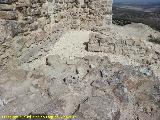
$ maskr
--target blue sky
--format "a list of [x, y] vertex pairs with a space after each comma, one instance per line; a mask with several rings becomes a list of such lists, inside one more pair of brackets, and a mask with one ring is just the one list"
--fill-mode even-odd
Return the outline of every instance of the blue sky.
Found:
[[115, 2], [138, 2], [136, 3], [141, 2], [146, 2], [144, 3], [151, 2], [160, 2], [160, 0], [112, 0]]

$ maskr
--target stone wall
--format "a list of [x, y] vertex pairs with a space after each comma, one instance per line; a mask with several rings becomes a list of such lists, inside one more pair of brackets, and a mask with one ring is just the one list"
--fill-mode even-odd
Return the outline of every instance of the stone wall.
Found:
[[98, 26], [98, 27], [106, 25], [110, 25], [112, 22], [112, 0], [57, 0], [50, 2], [48, 8], [48, 12], [52, 17], [52, 23], [56, 24], [60, 24], [65, 25], [70, 28], [73, 29], [91, 29]]
[[12, 25], [13, 28], [14, 32], [16, 32], [15, 35], [29, 31], [32, 31], [38, 28], [38, 23], [35, 22], [38, 20], [38, 19], [43, 17], [48, 18], [47, 14], [48, 10], [47, 6], [46, 5], [46, 0], [0, 0], [0, 20], [4, 19], [6, 21], [10, 23], [12, 20], [12, 23], [13, 24], [14, 21], [14, 26]]
[[[55, 26], [59, 25], [63, 28], [64, 27], [68, 27], [72, 29], [90, 29], [95, 27], [98, 26], [98, 27], [106, 25], [110, 25], [112, 22], [112, 0], [47, 0], [0, 0], [0, 19], [11, 20], [17, 21], [22, 23], [23, 22], [24, 23], [23, 28], [24, 29], [29, 28], [31, 27], [29, 25], [33, 23], [38, 19], [42, 17], [49, 18], [51, 18], [52, 22], [52, 25], [56, 25]], [[33, 28], [31, 28], [31, 29], [35, 29]], [[35, 23], [34, 26], [35, 27]]]
[[17, 19], [17, 15], [14, 9], [13, 3], [15, 3], [15, 1], [9, 0], [0, 0], [0, 18], [2, 19], [13, 20]]
[[[0, 17], [1, 19], [10, 20], [25, 20], [33, 18], [36, 18], [41, 16], [45, 16], [46, 14], [44, 8], [43, 10], [44, 4], [47, 1], [45, 0], [0, 0]], [[47, 9], [46, 10], [47, 12]]]
[[[125, 57], [133, 60], [131, 61], [135, 61], [134, 62], [142, 64], [142, 63], [146, 65], [151, 65], [155, 64], [155, 65], [159, 64], [156, 62], [160, 60], [160, 55], [158, 55], [158, 53], [148, 47], [144, 41], [140, 40], [138, 40], [134, 38], [127, 36], [125, 39], [123, 36], [123, 38], [119, 35], [112, 29], [112, 30], [105, 32], [104, 31], [102, 35], [102, 33], [94, 32], [90, 34], [89, 41], [86, 47], [88, 52], [99, 52], [112, 54], [125, 56]], [[104, 34], [105, 33], [107, 34]]]
[[[47, 41], [43, 39], [48, 37], [42, 37], [45, 33], [44, 27], [47, 23], [49, 19], [47, 12], [48, 12], [48, 9], [46, 0], [0, 0], [0, 49], [0, 69], [6, 66], [10, 66], [9, 62], [13, 60], [15, 64], [16, 63], [13, 59], [17, 60], [18, 59], [23, 59], [18, 56], [22, 57], [23, 53], [32, 53], [28, 50], [32, 49], [30, 47], [32, 44], [36, 46], [36, 45], [35, 41], [39, 38], [42, 40]], [[21, 46], [22, 45], [23, 46], [21, 50], [20, 49], [19, 45]], [[28, 42], [29, 46], [24, 45], [25, 43], [27, 44]], [[20, 44], [18, 44], [18, 40]]]
[[[59, 39], [62, 34], [71, 29], [93, 30], [92, 31], [96, 30], [100, 31], [102, 26], [106, 28], [110, 31], [106, 26], [111, 25], [112, 19], [112, 0], [54, 0], [0, 0], [0, 59], [0, 67], [10, 66], [9, 61], [14, 61], [13, 58], [19, 62], [13, 62], [19, 65], [24, 63], [28, 63], [46, 55], [49, 48]], [[39, 52], [41, 56], [37, 56], [37, 52]]]

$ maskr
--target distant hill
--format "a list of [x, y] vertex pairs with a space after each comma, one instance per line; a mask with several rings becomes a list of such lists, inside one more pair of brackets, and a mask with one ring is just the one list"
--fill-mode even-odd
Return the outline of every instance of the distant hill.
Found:
[[156, 6], [154, 5], [159, 6], [160, 6], [160, 1], [154, 2], [125, 2], [120, 1], [116, 2], [113, 2], [113, 5], [130, 5], [143, 6], [151, 6], [149, 5]]
[[151, 3], [155, 4], [160, 3], [160, 0], [113, 0], [113, 3], [126, 3], [139, 4], [151, 4]]
[[159, 30], [160, 32], [160, 2], [153, 2], [149, 4], [150, 3], [143, 3], [136, 4], [138, 3], [132, 4], [128, 2], [117, 2], [113, 4], [113, 22], [114, 24], [123, 25], [130, 24], [132, 22], [138, 23], [142, 23], [148, 25], [154, 29]]

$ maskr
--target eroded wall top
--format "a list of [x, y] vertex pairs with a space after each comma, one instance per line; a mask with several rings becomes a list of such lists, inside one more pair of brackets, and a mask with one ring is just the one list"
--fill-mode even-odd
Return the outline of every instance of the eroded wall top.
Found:
[[25, 26], [28, 25], [28, 26], [32, 23], [36, 21], [40, 18], [43, 17], [48, 18], [46, 19], [51, 18], [51, 25], [57, 25], [62, 27], [62, 28], [67, 26], [68, 28], [75, 29], [90, 29], [96, 26], [111, 25], [112, 21], [112, 0], [0, 0], [0, 19], [12, 20], [21, 22], [24, 21], [23, 23], [25, 24], [23, 28], [24, 29], [29, 28]]
[[55, 23], [65, 25], [72, 29], [90, 29], [96, 26], [110, 25], [112, 22], [112, 0], [52, 0], [48, 5], [48, 12], [52, 17], [52, 23], [57, 24]]

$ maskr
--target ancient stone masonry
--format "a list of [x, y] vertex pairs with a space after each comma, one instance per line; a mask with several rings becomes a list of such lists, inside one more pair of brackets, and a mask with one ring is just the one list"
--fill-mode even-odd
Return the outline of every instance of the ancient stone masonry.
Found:
[[[44, 0], [0, 0], [0, 18], [2, 19], [9, 20], [24, 21], [30, 24], [38, 18], [42, 17], [52, 17], [52, 24], [56, 23], [60, 24], [60, 22], [63, 26], [66, 25], [72, 29], [84, 29], [82, 28], [90, 29], [96, 26], [110, 25], [112, 22], [112, 0], [52, 0], [48, 1]], [[49, 16], [48, 15], [49, 12]]]
[[[33, 30], [37, 29], [38, 26], [39, 25], [33, 22], [37, 21], [37, 19], [43, 17], [47, 17], [47, 9], [45, 5], [46, 1], [47, 0], [0, 0], [0, 19], [3, 19], [9, 22], [13, 21], [13, 22], [17, 25], [13, 26], [16, 31], [17, 29], [17, 34], [26, 32], [27, 31]], [[31, 24], [33, 23], [34, 23], [35, 24]]]
[[138, 41], [132, 38], [123, 38], [122, 40], [121, 36], [116, 36], [114, 31], [109, 31], [108, 33], [104, 34], [95, 32], [95, 33], [90, 34], [90, 39], [87, 45], [87, 50], [91, 52], [98, 52], [109, 53], [118, 55], [122, 55], [130, 58], [136, 62], [145, 64], [149, 65], [153, 64], [157, 64], [157, 60], [158, 62], [160, 59], [159, 55], [153, 50], [149, 49], [145, 43], [141, 41]]
[[[29, 48], [30, 50], [29, 46], [31, 46], [33, 43], [35, 46], [35, 42], [37, 39], [33, 37], [32, 32], [35, 31], [39, 30], [41, 36], [45, 35], [44, 34], [44, 26], [49, 22], [47, 2], [46, 0], [0, 0], [0, 34], [1, 32], [0, 39], [0, 67], [5, 65], [8, 64], [8, 60], [11, 58], [18, 57], [23, 53], [23, 50], [25, 50], [25, 53], [30, 53]], [[21, 50], [16, 46], [12, 43], [15, 43], [19, 41], [24, 41], [22, 40], [26, 41], [26, 44], [29, 44], [23, 46]], [[39, 33], [35, 32], [38, 34], [34, 34], [35, 37], [39, 36]], [[41, 37], [42, 40], [45, 37]], [[25, 42], [22, 42], [23, 45]], [[22, 37], [25, 36], [27, 37]], [[11, 51], [13, 52], [8, 52]]]
[[112, 23], [112, 0], [55, 0], [51, 2], [50, 3], [48, 7], [49, 7], [49, 13], [52, 17], [52, 22], [54, 23], [66, 25], [68, 27], [72, 29], [89, 29], [89, 30], [97, 26], [100, 27], [100, 26], [109, 25]]
[[9, 20], [13, 19], [11, 20], [16, 19], [16, 14], [14, 10], [14, 6], [12, 4], [15, 2], [12, 0], [0, 0], [0, 18], [5, 19], [9, 19]]
[[16, 20], [14, 19], [21, 20], [25, 20], [30, 18], [28, 17], [36, 17], [41, 16], [45, 14], [42, 8], [43, 8], [43, 4], [47, 1], [45, 0], [0, 0], [0, 14], [1, 12], [0, 17], [1, 19], [12, 20]]
[[[21, 62], [19, 63], [25, 63], [33, 60], [29, 60], [31, 56], [33, 56], [31, 51], [34, 50], [33, 46], [37, 46], [36, 51], [42, 51], [44, 56], [44, 54], [52, 43], [59, 39], [62, 34], [70, 29], [83, 30], [92, 30], [96, 28], [100, 28], [103, 26], [110, 26], [112, 22], [112, 0], [47, 0], [0, 0], [0, 32], [2, 33], [0, 37], [0, 42], [4, 44], [0, 45], [1, 54], [0, 52], [0, 59], [4, 59], [0, 61], [0, 66], [8, 65], [6, 61], [10, 58], [13, 58], [13, 56]], [[6, 49], [11, 51], [6, 55]], [[37, 60], [37, 56], [32, 58]], [[22, 44], [18, 42], [23, 40]], [[47, 44], [42, 44], [43, 41]], [[44, 37], [38, 37], [42, 35]], [[37, 38], [41, 38], [38, 41]], [[14, 46], [18, 44], [19, 46]], [[26, 56], [23, 54], [25, 52]], [[15, 45], [13, 43], [14, 41]]]

